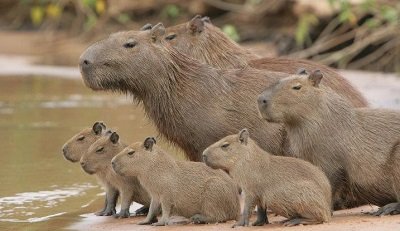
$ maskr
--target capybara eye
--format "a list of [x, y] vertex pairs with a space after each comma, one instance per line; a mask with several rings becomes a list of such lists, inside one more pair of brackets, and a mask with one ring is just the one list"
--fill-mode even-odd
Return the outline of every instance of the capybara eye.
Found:
[[293, 86], [292, 89], [296, 90], [300, 90], [302, 86], [300, 85], [295, 85], [297, 86]]
[[136, 152], [134, 151], [129, 151], [131, 152], [126, 153], [131, 156], [132, 155]]
[[136, 46], [137, 42], [133, 41], [132, 41], [125, 43], [123, 46], [126, 48], [132, 48]]
[[104, 149], [104, 147], [100, 147], [102, 148], [98, 148], [96, 151], [96, 153], [99, 153], [103, 151]]
[[226, 143], [222, 145], [221, 148], [226, 148], [231, 144], [228, 143]]
[[77, 141], [83, 141], [85, 138], [85, 136], [81, 136], [77, 138]]
[[165, 37], [165, 40], [174, 40], [172, 39], [176, 38], [177, 35], [175, 34], [170, 34], [172, 35], [167, 35], [169, 36]]

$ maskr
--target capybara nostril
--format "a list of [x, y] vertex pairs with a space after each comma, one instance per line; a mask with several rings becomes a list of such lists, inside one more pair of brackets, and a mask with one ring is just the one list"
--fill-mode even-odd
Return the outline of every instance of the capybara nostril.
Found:
[[112, 167], [115, 171], [115, 167], [116, 165], [114, 161], [112, 161], [111, 163], [112, 165]]
[[207, 155], [203, 154], [202, 156], [203, 162], [207, 162]]
[[88, 60], [86, 58], [85, 61], [84, 59], [82, 63], [85, 65], [88, 65], [92, 63]]
[[66, 148], [64, 146], [62, 149], [63, 154], [66, 155]]
[[80, 164], [83, 168], [86, 164], [85, 162], [80, 162]]
[[265, 96], [259, 96], [258, 99], [258, 103], [260, 106], [263, 105], [264, 105], [264, 106], [268, 104], [268, 101]]

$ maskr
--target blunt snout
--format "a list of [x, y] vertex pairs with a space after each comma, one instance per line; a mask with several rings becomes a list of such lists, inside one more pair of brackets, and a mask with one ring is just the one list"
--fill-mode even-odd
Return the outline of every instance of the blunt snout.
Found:
[[264, 94], [260, 94], [257, 100], [257, 101], [260, 109], [268, 106], [269, 98], [269, 97]]

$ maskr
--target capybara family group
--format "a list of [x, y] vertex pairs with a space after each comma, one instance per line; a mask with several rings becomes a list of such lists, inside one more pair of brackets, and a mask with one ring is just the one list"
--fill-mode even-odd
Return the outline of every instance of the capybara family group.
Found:
[[[105, 207], [95, 215], [123, 218], [130, 217], [129, 208], [133, 201], [143, 205], [134, 215], [148, 215], [140, 224], [166, 225], [193, 223], [214, 223], [236, 220], [234, 226], [248, 226], [253, 210], [257, 207], [257, 219], [251, 224], [260, 226], [268, 223], [267, 211], [288, 218], [282, 223], [287, 226], [329, 223], [334, 210], [372, 204], [381, 207], [370, 215], [400, 215], [400, 111], [368, 108], [367, 102], [358, 90], [333, 69], [310, 61], [282, 58], [262, 58], [237, 44], [228, 37], [206, 17], [197, 16], [186, 23], [167, 28], [160, 23], [153, 25], [147, 24], [139, 31], [126, 31], [115, 33], [89, 47], [80, 57], [80, 70], [85, 84], [91, 89], [118, 92], [131, 96], [138, 103], [142, 104], [146, 115], [155, 125], [161, 135], [182, 149], [188, 160], [178, 160], [161, 148], [153, 136], [129, 145], [122, 142], [117, 132], [107, 128], [103, 122], [97, 122], [72, 137], [62, 148], [64, 157], [71, 162], [79, 162], [86, 173], [95, 175], [106, 192]], [[115, 209], [119, 197], [122, 209], [117, 214]]]

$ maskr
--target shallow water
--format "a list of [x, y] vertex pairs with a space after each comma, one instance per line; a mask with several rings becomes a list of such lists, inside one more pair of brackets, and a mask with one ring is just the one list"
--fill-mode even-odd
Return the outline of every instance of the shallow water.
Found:
[[66, 227], [80, 219], [80, 214], [96, 211], [101, 208], [103, 201], [102, 191], [93, 177], [86, 174], [81, 170], [79, 165], [68, 162], [62, 157], [61, 148], [64, 142], [74, 134], [98, 120], [105, 121], [107, 125], [116, 129], [126, 143], [142, 140], [148, 136], [157, 134], [147, 119], [139, 106], [133, 106], [129, 97], [93, 92], [85, 87], [79, 79], [75, 80], [50, 77], [0, 77], [0, 143], [1, 151], [0, 160], [1, 164], [0, 173], [0, 230], [52, 230]]

